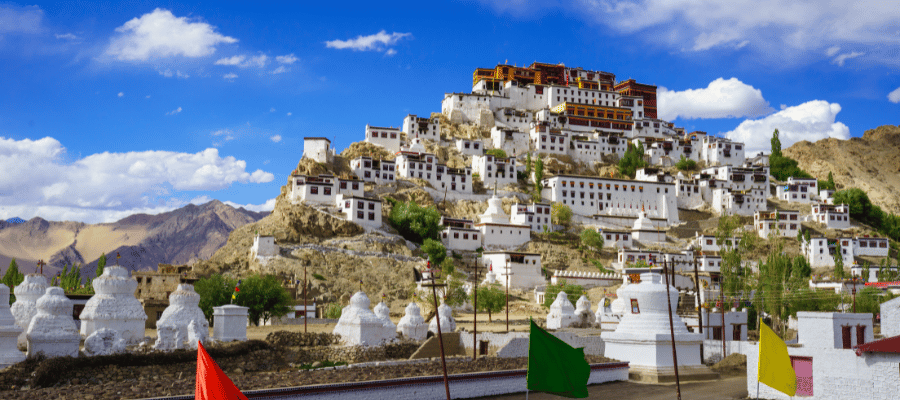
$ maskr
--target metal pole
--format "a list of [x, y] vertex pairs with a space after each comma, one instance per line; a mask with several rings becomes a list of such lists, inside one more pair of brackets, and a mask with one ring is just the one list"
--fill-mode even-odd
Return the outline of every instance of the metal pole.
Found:
[[856, 313], [855, 300], [856, 288], [855, 283], [851, 283], [852, 298], [853, 306], [853, 313]]
[[450, 395], [448, 378], [446, 366], [444, 346], [443, 347], [442, 333], [440, 323], [440, 317], [436, 293], [435, 273], [432, 269], [430, 280], [432, 281], [431, 285], [433, 290], [433, 295], [435, 310], [435, 317], [437, 328], [439, 345], [440, 343], [441, 358], [446, 396], [447, 400], [451, 399]]
[[476, 255], [475, 264], [475, 278], [473, 288], [474, 298], [473, 303], [473, 311], [474, 309], [473, 318], [473, 360], [477, 359], [477, 349], [478, 345], [477, 336], [477, 300], [478, 278], [478, 259]]
[[[700, 285], [698, 270], [698, 260], [696, 259], [696, 255], [694, 255], [694, 263], [695, 289], [696, 298], [697, 302], [698, 321], [699, 333], [703, 335], [703, 322], [702, 311], [703, 309], [700, 297], [701, 283]], [[701, 343], [700, 349], [701, 363], [704, 358], [704, 347]]]
[[724, 291], [723, 280], [720, 274], [720, 297], [722, 305], [721, 310], [721, 315], [722, 325], [721, 329], [722, 351], [722, 358], [724, 359], [726, 356], [725, 330], [725, 307], [726, 305], [724, 299]]
[[506, 263], [506, 330], [507, 334], [510, 330], [509, 329], [509, 295], [510, 277], [512, 274], [510, 268], [510, 260], [507, 260]]
[[681, 400], [680, 381], [677, 358], [677, 354], [675, 342], [674, 329], [671, 305], [671, 301], [669, 283], [669, 275], [666, 269], [668, 264], [666, 260], [663, 260], [664, 269], [663, 272], [666, 278], [667, 300], [668, 307], [667, 307], [670, 326], [670, 330], [673, 362], [676, 381], [676, 391], [678, 400]]
[[303, 289], [304, 299], [304, 334], [308, 333], [307, 330], [308, 310], [307, 289], [308, 285], [307, 278], [307, 268], [308, 267], [304, 266], [304, 285]]

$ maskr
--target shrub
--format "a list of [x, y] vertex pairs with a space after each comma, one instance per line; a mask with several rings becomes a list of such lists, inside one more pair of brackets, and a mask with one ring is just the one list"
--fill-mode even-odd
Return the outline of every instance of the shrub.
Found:
[[491, 149], [486, 151], [485, 150], [485, 155], [491, 155], [497, 158], [507, 158], [507, 155], [505, 151], [501, 149]]
[[563, 225], [565, 226], [569, 224], [573, 215], [573, 213], [570, 207], [564, 204], [558, 202], [554, 202], [551, 207], [551, 220], [554, 224]]
[[676, 168], [683, 171], [696, 169], [697, 164], [694, 160], [686, 158], [682, 155], [679, 161], [675, 165]]
[[417, 243], [422, 244], [425, 239], [437, 239], [440, 231], [440, 223], [441, 215], [434, 206], [422, 207], [413, 201], [407, 202], [403, 202], [387, 198], [392, 204], [392, 209], [388, 221], [405, 239]]
[[342, 307], [337, 303], [332, 302], [327, 305], [324, 310], [324, 317], [330, 319], [340, 319], [342, 312]]
[[549, 308], [556, 299], [557, 295], [561, 292], [565, 292], [570, 302], [574, 305], [583, 293], [584, 291], [583, 287], [579, 285], [569, 284], [564, 280], [560, 280], [558, 285], [548, 285], [546, 291], [545, 296], [544, 307]]

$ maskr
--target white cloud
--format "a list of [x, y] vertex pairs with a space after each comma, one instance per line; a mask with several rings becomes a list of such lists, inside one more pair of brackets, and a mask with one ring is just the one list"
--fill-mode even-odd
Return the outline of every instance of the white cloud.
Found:
[[173, 71], [171, 69], [167, 69], [163, 71], [159, 71], [160, 75], [161, 75], [168, 78], [173, 76], [179, 78], [181, 78], [185, 79], [190, 77], [191, 76], [186, 73], [184, 73], [179, 70]]
[[211, 135], [216, 136], [228, 135], [232, 134], [232, 131], [229, 129], [221, 129], [211, 133]]
[[33, 34], [41, 32], [44, 13], [38, 6], [17, 6], [9, 4], [8, 5], [0, 4], [0, 34], [11, 33]]
[[276, 143], [280, 142], [282, 139], [281, 135], [275, 135], [269, 138]]
[[234, 132], [229, 129], [221, 129], [211, 133], [211, 135], [219, 138], [220, 140], [215, 141], [211, 144], [215, 147], [219, 147], [224, 144], [224, 143], [235, 139]]
[[178, 114], [182, 112], [182, 107], [179, 107], [171, 111], [166, 113], [166, 115], [174, 115]]
[[215, 27], [204, 22], [191, 22], [187, 17], [175, 17], [171, 11], [157, 8], [152, 12], [133, 19], [115, 29], [120, 34], [112, 39], [106, 53], [121, 61], [147, 61], [153, 58], [162, 58], [175, 56], [194, 57], [201, 57], [213, 54], [216, 50], [216, 46], [221, 43], [236, 43], [237, 39], [220, 34], [215, 31]]
[[282, 65], [275, 69], [276, 70], [271, 71], [271, 74], [279, 74], [291, 71]]
[[247, 210], [257, 212], [273, 211], [276, 203], [276, 198], [273, 198], [266, 201], [265, 203], [257, 205], [251, 204], [239, 204], [229, 201], [223, 201], [223, 203], [235, 208], [240, 208], [242, 207]]
[[844, 66], [845, 61], [848, 59], [855, 58], [863, 55], [866, 53], [852, 51], [854, 52], [841, 54], [836, 57], [832, 60], [832, 64], [835, 64], [839, 66]]
[[774, 130], [778, 128], [783, 150], [798, 141], [807, 140], [812, 142], [829, 137], [845, 140], [850, 138], [849, 128], [844, 124], [836, 121], [836, 116], [841, 110], [840, 104], [819, 100], [814, 100], [796, 106], [792, 106], [761, 119], [743, 121], [738, 127], [724, 135], [733, 140], [746, 143], [746, 154], [754, 154], [760, 151], [771, 151], [770, 139]]
[[287, 116], [291, 116], [292, 114], [292, 112], [287, 112], [286, 114]]
[[698, 118], [702, 119], [715, 118], [758, 117], [774, 111], [763, 97], [761, 91], [734, 78], [727, 79], [719, 78], [710, 83], [706, 88], [671, 91], [663, 87], [658, 88], [658, 102], [659, 118], [666, 120], [673, 120], [677, 118], [688, 119]]
[[116, 95], [119, 97], [123, 97], [124, 96], [124, 92], [120, 92]]
[[249, 68], [251, 67], [262, 68], [266, 66], [269, 60], [268, 56], [261, 54], [260, 55], [247, 57], [243, 55], [238, 55], [230, 57], [221, 58], [214, 63], [216, 65], [220, 65], [237, 66], [243, 68]]
[[238, 77], [238, 75], [234, 73], [226, 73], [228, 74], [224, 74], [223, 77], [226, 81], [227, 80], [231, 81]]
[[151, 98], [151, 95], [146, 95], [145, 98], [147, 99]]
[[276, 112], [276, 110], [273, 106], [271, 109], [270, 107], [270, 112]]
[[[870, 59], [893, 64], [899, 63], [896, 56], [900, 42], [897, 22], [900, 18], [900, 9], [895, 2], [885, 1], [869, 2], [863, 7], [853, 1], [832, 1], [828, 2], [781, 0], [736, 0], [723, 2], [718, 0], [581, 0], [551, 7], [567, 9], [624, 34], [642, 33], [641, 37], [654, 46], [661, 45], [675, 51], [700, 51], [742, 48], [753, 53], [764, 61], [782, 64], [795, 64], [821, 59], [824, 53], [830, 59], [841, 47], [864, 46]], [[518, 1], [512, 6], [497, 6], [497, 0], [480, 0], [492, 5], [501, 12], [508, 12], [509, 7], [534, 7], [530, 2]]]
[[276, 61], [282, 64], [286, 64], [290, 65], [295, 63], [295, 62], [299, 60], [292, 52], [291, 54], [280, 56], [276, 56]]
[[71, 33], [66, 33], [64, 34], [55, 34], [55, 37], [58, 39], [74, 40], [78, 40], [79, 38], [75, 35]]
[[893, 103], [900, 103], [900, 87], [898, 87], [898, 88], [888, 94], [888, 100]]
[[37, 140], [17, 140], [0, 137], [0, 167], [5, 173], [0, 175], [0, 215], [18, 215], [26, 219], [37, 215], [50, 220], [79, 220], [87, 222], [109, 222], [137, 212], [159, 213], [183, 206], [184, 202], [173, 197], [177, 191], [212, 191], [225, 189], [236, 183], [267, 183], [275, 179], [273, 174], [260, 170], [247, 172], [245, 161], [229, 156], [221, 157], [216, 149], [209, 149], [196, 153], [187, 153], [164, 151], [150, 151], [119, 153], [96, 153], [69, 163], [62, 160], [66, 150], [58, 140], [48, 137]]
[[[327, 48], [344, 49], [351, 49], [357, 51], [383, 51], [388, 46], [394, 45], [401, 39], [412, 36], [411, 33], [402, 33], [394, 32], [388, 35], [384, 29], [375, 34], [366, 36], [360, 35], [353, 39], [343, 40], [333, 40], [325, 42]], [[387, 49], [387, 52], [391, 52], [396, 53], [393, 49]]]
[[388, 49], [385, 53], [386, 56], [391, 56], [397, 54], [397, 51], [391, 48], [392, 49]]

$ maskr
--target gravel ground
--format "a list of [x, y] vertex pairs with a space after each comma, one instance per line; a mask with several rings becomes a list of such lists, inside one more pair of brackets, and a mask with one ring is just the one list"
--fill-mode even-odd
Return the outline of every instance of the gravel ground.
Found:
[[[166, 373], [161, 373], [152, 366], [119, 368], [112, 366], [95, 377], [96, 381], [89, 384], [71, 382], [57, 387], [0, 391], [0, 399], [82, 399], [86, 400], [105, 399], [141, 398], [171, 395], [188, 395], [194, 392], [196, 363], [189, 362], [166, 366]], [[289, 367], [281, 370], [243, 373], [240, 369], [224, 368], [236, 385], [243, 390], [299, 386], [317, 384], [364, 381], [405, 377], [442, 375], [440, 359], [407, 365], [372, 367], [360, 367], [332, 370], [301, 371]], [[460, 373], [522, 369], [527, 367], [527, 358], [502, 359], [490, 357], [472, 361], [468, 358], [451, 359], [447, 365], [449, 374]], [[612, 361], [602, 357], [588, 356], [588, 361], [592, 363]]]

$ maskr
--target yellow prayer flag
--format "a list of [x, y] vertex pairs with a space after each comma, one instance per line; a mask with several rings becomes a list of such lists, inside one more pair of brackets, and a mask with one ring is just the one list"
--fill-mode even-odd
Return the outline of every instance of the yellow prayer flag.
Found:
[[796, 392], [796, 376], [788, 353], [786, 344], [766, 325], [760, 321], [759, 327], [760, 333], [758, 366], [758, 381], [789, 396], [794, 396]]

